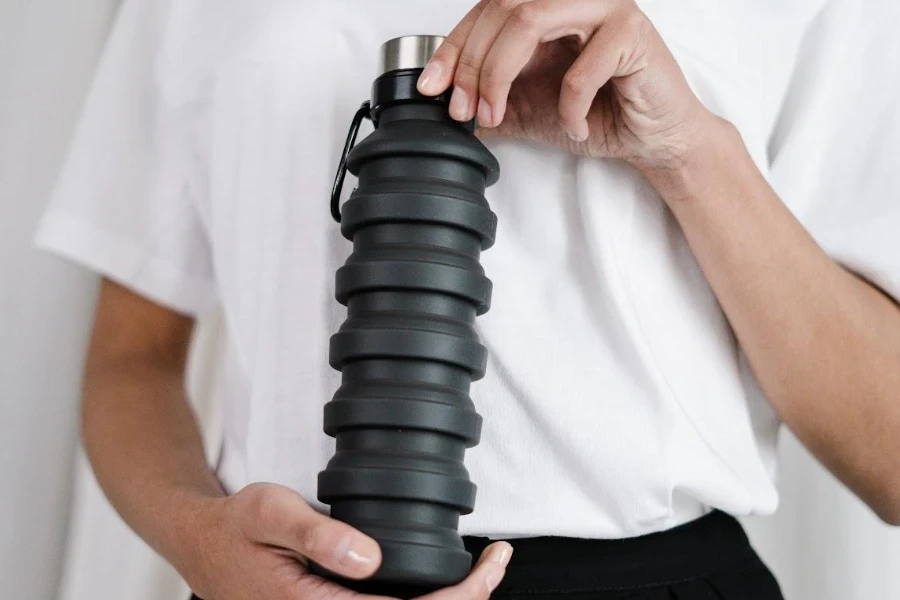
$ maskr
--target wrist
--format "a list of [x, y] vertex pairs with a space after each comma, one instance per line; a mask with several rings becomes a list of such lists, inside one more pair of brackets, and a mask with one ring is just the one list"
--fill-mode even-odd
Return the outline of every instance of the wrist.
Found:
[[694, 203], [713, 196], [719, 179], [739, 165], [739, 157], [746, 154], [742, 138], [732, 123], [705, 110], [698, 117], [689, 140], [684, 145], [682, 151], [665, 163], [649, 165], [636, 165], [666, 203], [673, 211], [686, 203]]
[[170, 507], [163, 516], [164, 540], [160, 545], [159, 551], [163, 556], [179, 573], [186, 582], [196, 591], [198, 580], [202, 581], [203, 575], [207, 570], [207, 555], [215, 549], [217, 539], [223, 535], [223, 528], [227, 523], [226, 513], [226, 496], [211, 495], [186, 490], [172, 494]]

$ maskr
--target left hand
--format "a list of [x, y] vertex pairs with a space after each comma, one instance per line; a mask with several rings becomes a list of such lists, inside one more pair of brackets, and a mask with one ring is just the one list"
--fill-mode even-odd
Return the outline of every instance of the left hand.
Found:
[[699, 142], [712, 116], [693, 93], [675, 59], [652, 24], [632, 0], [481, 0], [451, 32], [418, 80], [420, 93], [436, 96], [454, 85], [450, 106], [451, 117], [464, 122], [478, 117], [481, 138], [503, 135], [533, 141], [586, 156], [624, 159], [643, 169], [664, 169], [678, 166]]

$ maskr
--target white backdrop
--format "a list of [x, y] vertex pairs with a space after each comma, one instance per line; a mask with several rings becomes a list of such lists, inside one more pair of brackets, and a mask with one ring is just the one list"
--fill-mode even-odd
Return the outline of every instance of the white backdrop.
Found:
[[53, 598], [61, 567], [71, 495], [76, 435], [76, 407], [81, 355], [89, 327], [87, 319], [94, 298], [94, 280], [86, 274], [31, 250], [29, 241], [62, 159], [75, 118], [115, 4], [114, 0], [90, 0], [90, 10], [85, 10], [86, 2], [57, 2], [38, 0], [0, 0], [0, 483], [0, 599], [43, 600]]
[[[95, 278], [32, 249], [30, 239], [54, 181], [95, 63], [118, 1], [0, 0], [0, 483], [0, 598], [35, 600], [181, 600], [185, 589], [174, 573], [129, 532], [109, 508], [76, 450], [77, 403], [80, 371], [95, 292]], [[782, 507], [774, 518], [749, 520], [746, 524], [757, 547], [779, 576], [788, 600], [900, 599], [900, 531], [884, 527], [853, 497], [812, 461], [789, 434], [782, 443]], [[197, 408], [211, 433], [216, 431], [215, 392], [209, 387], [220, 341], [216, 320], [204, 325], [191, 372]]]

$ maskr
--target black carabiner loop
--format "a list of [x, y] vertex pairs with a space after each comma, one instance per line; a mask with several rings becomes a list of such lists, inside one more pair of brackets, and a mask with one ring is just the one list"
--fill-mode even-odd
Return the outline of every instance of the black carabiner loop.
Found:
[[343, 186], [347, 171], [347, 160], [349, 155], [355, 144], [362, 121], [367, 118], [371, 120], [371, 111], [370, 100], [363, 103], [354, 116], [342, 154], [340, 162], [333, 186], [331, 197], [331, 214], [335, 221], [341, 223], [340, 200]]

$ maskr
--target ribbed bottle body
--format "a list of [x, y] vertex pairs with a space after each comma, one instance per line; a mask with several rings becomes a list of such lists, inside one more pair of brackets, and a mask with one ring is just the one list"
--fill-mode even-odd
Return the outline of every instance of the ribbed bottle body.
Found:
[[350, 524], [376, 539], [382, 547], [383, 565], [373, 580], [436, 588], [458, 582], [467, 574], [472, 562], [457, 532], [459, 517], [474, 510], [475, 488], [463, 463], [465, 450], [479, 442], [481, 422], [469, 394], [472, 382], [484, 376], [487, 356], [474, 327], [475, 318], [490, 308], [491, 284], [479, 261], [481, 251], [493, 243], [497, 220], [484, 199], [484, 188], [496, 179], [496, 161], [470, 133], [429, 107], [423, 111], [411, 108], [384, 112], [379, 128], [350, 154], [349, 168], [359, 177], [359, 185], [343, 208], [342, 232], [353, 242], [353, 252], [336, 274], [336, 299], [347, 306], [347, 319], [331, 340], [330, 363], [342, 372], [342, 384], [325, 409], [325, 431], [336, 438], [336, 454], [319, 477], [319, 499], [331, 505], [331, 516]]

